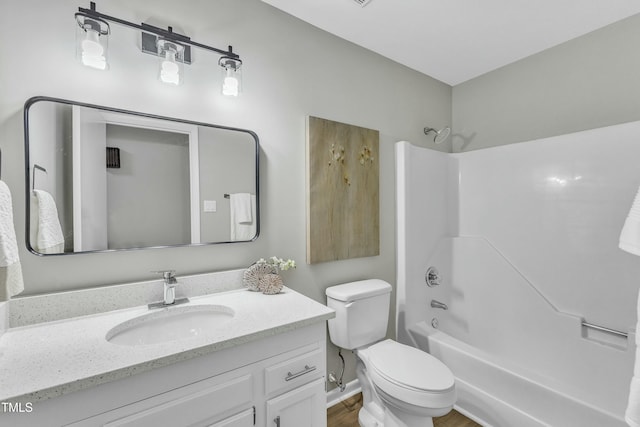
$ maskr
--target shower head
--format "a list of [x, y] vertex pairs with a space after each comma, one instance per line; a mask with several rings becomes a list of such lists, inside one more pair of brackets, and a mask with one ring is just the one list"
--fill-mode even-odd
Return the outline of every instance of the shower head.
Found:
[[447, 139], [450, 134], [451, 130], [448, 126], [439, 130], [433, 129], [435, 128], [426, 127], [424, 128], [424, 132], [427, 136], [431, 131], [435, 133], [434, 139], [434, 143], [439, 144], [443, 142]]

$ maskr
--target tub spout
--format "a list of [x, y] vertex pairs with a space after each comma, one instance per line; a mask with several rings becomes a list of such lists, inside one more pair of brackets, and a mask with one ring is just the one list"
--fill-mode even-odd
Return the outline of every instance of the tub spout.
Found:
[[448, 306], [445, 304], [436, 300], [431, 300], [431, 302], [430, 304], [432, 308], [437, 308], [445, 310], [448, 310]]

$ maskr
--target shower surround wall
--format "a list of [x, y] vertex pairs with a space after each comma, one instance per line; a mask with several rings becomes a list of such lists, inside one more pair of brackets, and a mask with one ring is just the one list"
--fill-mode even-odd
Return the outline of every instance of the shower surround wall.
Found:
[[[640, 259], [617, 249], [619, 233], [640, 181], [636, 160], [640, 154], [640, 121], [604, 128], [460, 154], [438, 153], [402, 142], [396, 145], [398, 208], [398, 339], [429, 351], [449, 365], [458, 381], [460, 409], [491, 426], [539, 426], [543, 425], [622, 426], [635, 350], [635, 311], [640, 273]], [[582, 327], [582, 320], [630, 333], [628, 339]], [[442, 285], [431, 289], [423, 281], [427, 267], [434, 266], [441, 272]], [[448, 304], [448, 312], [429, 307], [431, 298]], [[439, 330], [431, 328], [432, 318], [438, 318]]]

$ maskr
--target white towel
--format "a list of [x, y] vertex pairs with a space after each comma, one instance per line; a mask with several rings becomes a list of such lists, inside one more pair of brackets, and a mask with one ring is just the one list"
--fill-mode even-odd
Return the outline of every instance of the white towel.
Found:
[[639, 294], [637, 312], [638, 320], [636, 328], [636, 353], [635, 360], [634, 375], [631, 380], [630, 387], [630, 391], [628, 400], [628, 404], [625, 415], [625, 419], [628, 425], [632, 427], [640, 427], [640, 296]]
[[19, 256], [17, 242], [13, 220], [12, 203], [11, 193], [8, 187], [4, 182], [0, 181], [0, 301], [5, 301], [24, 290], [24, 285]]
[[34, 248], [37, 252], [45, 254], [60, 253], [64, 251], [64, 238], [61, 227], [55, 202], [51, 194], [42, 190], [34, 190], [32, 201], [36, 200], [32, 205], [32, 215], [33, 221], [30, 223], [38, 228], [35, 234], [35, 243], [32, 239], [31, 245], [35, 244]]
[[231, 210], [236, 222], [240, 224], [249, 224], [253, 222], [252, 204], [252, 195], [248, 193], [238, 193], [230, 195], [230, 206]]
[[248, 193], [230, 194], [230, 241], [249, 241], [255, 237], [257, 228], [256, 213], [256, 201], [255, 196]]

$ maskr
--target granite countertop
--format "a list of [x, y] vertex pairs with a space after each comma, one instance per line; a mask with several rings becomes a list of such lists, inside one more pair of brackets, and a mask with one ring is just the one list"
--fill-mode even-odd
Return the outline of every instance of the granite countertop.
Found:
[[235, 311], [233, 319], [207, 331], [205, 335], [187, 338], [159, 344], [131, 346], [114, 344], [107, 341], [104, 337], [110, 329], [124, 321], [150, 312], [146, 306], [142, 306], [103, 313], [13, 328], [0, 337], [0, 401], [17, 400], [35, 402], [51, 398], [129, 376], [184, 360], [299, 328], [335, 317], [333, 310], [286, 287], [281, 294], [268, 295], [244, 290], [236, 290], [191, 298], [187, 305], [211, 304], [228, 306]]

